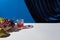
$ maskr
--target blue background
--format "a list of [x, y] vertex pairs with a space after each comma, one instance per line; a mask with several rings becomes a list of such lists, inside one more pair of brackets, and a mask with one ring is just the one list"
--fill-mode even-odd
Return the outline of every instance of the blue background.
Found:
[[30, 12], [29, 12], [27, 7], [24, 1], [25, 0], [0, 0], [0, 17], [4, 17], [10, 19], [12, 19], [16, 22], [17, 19], [24, 19], [24, 21], [28, 23], [28, 22], [31, 23], [35, 22], [30, 14]]

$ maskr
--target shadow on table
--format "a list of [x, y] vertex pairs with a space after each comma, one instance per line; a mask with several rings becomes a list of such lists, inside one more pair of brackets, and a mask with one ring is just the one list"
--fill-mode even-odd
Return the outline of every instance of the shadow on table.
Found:
[[26, 25], [21, 29], [15, 27], [10, 30], [8, 30], [9, 33], [14, 32], [18, 32], [24, 29], [29, 29], [33, 28], [33, 25]]

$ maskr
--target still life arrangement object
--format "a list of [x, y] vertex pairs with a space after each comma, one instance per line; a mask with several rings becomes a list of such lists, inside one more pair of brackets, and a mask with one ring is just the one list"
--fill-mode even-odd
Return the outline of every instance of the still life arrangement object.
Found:
[[5, 18], [0, 17], [0, 38], [2, 38], [10, 36], [9, 32], [16, 32], [23, 29], [32, 28], [34, 26], [32, 25], [28, 25], [24, 26], [24, 24], [23, 19], [19, 20], [18, 19], [16, 23], [14, 23], [14, 21], [12, 19], [8, 20], [9, 19]]

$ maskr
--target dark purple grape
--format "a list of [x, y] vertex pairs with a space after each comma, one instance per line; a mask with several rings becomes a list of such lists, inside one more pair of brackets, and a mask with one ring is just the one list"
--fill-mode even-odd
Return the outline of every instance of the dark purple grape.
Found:
[[4, 28], [9, 27], [14, 27], [15, 25], [14, 21], [13, 20], [9, 20], [4, 18], [2, 21], [2, 23], [0, 23], [0, 27]]

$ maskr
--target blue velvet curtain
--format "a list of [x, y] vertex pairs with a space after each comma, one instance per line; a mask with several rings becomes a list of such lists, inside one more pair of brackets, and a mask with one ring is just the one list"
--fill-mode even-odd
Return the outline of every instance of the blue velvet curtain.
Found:
[[27, 6], [32, 16], [36, 22], [39, 22], [42, 23], [40, 22], [45, 23], [43, 22], [48, 23], [60, 23], [60, 0], [25, 0]]

